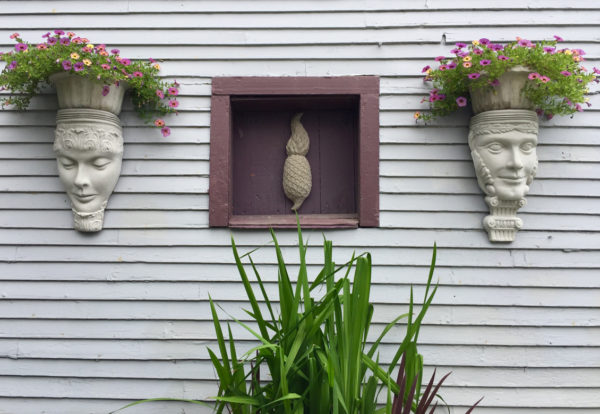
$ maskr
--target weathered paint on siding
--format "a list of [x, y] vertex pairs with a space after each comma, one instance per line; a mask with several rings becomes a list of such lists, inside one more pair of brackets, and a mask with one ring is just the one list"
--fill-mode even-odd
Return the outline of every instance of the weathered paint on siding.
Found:
[[[374, 264], [375, 333], [406, 307], [410, 283], [421, 294], [434, 240], [439, 247], [437, 276], [441, 285], [420, 337], [427, 370], [453, 371], [442, 393], [455, 414], [464, 412], [467, 405], [485, 396], [478, 414], [591, 414], [600, 411], [600, 124], [598, 95], [592, 95], [592, 108], [574, 118], [556, 118], [540, 127], [539, 172], [520, 216], [525, 226], [511, 245], [490, 244], [480, 222], [488, 212], [474, 177], [466, 141], [468, 116], [451, 116], [430, 127], [416, 126], [412, 116], [425, 89], [418, 74], [434, 56], [447, 53], [453, 43], [484, 36], [496, 41], [512, 40], [516, 35], [535, 40], [561, 34], [567, 46], [586, 49], [589, 67], [599, 66], [600, 5], [590, 2], [567, 2], [563, 0], [453, 1], [315, 0], [285, 1], [216, 1], [0, 2], [0, 51], [12, 47], [8, 36], [16, 31], [31, 42], [50, 28], [66, 29], [121, 49], [128, 57], [162, 59], [164, 75], [181, 83], [181, 114], [170, 119], [173, 131], [166, 140], [135, 117], [128, 103], [122, 116], [126, 143], [122, 176], [108, 206], [103, 232], [87, 236], [72, 231], [68, 200], [59, 183], [51, 146], [56, 105], [52, 91], [33, 101], [30, 112], [0, 112], [0, 413], [105, 413], [135, 399], [154, 397], [205, 398], [215, 394], [214, 374], [205, 349], [215, 342], [207, 302], [209, 293], [235, 317], [243, 317], [244, 295], [231, 259], [228, 230], [208, 228], [208, 175], [211, 76], [296, 76], [377, 75], [381, 77], [380, 122], [380, 228], [326, 232], [339, 262], [356, 250], [372, 252]], [[157, 403], [123, 411], [131, 413], [209, 412], [201, 407], [171, 403]], [[275, 290], [276, 268], [269, 246], [254, 254], [270, 290]], [[250, 250], [268, 241], [267, 231], [234, 231], [242, 250]], [[290, 264], [297, 266], [294, 231], [282, 231], [279, 238]], [[384, 344], [382, 359], [387, 361], [403, 331], [399, 326]], [[309, 268], [316, 270], [322, 253], [314, 246], [308, 253]], [[249, 334], [234, 327], [244, 346], [251, 346]], [[321, 241], [321, 232], [308, 232], [313, 245]]]

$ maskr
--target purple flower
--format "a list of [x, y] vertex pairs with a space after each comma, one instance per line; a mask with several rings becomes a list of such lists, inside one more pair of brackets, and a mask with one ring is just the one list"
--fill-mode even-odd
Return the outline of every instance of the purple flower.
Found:
[[447, 64], [448, 69], [452, 69], [456, 68], [457, 65], [455, 61], [452, 61]]
[[17, 66], [17, 61], [12, 61], [7, 67], [8, 70], [12, 70], [16, 68]]
[[494, 79], [494, 80], [489, 82], [490, 85], [496, 87], [494, 86], [498, 86], [500, 83], [498, 79]]
[[428, 70], [432, 68], [428, 65], [422, 68], [422, 73], [424, 73], [428, 71]]
[[583, 109], [580, 104], [576, 104], [575, 107], [576, 110], [580, 112], [583, 112]]
[[162, 132], [163, 137], [165, 137], [169, 136], [171, 132], [170, 128], [165, 126], [161, 130], [161, 134]]
[[111, 52], [112, 54], [117, 55], [121, 52], [120, 51], [119, 49], [112, 49]]
[[168, 88], [168, 94], [172, 96], [177, 96], [179, 92], [179, 90], [175, 87], [172, 87]]
[[45, 33], [47, 34], [42, 35], [42, 38], [48, 38], [52, 35], [51, 34], [50, 32]]
[[487, 47], [490, 49], [494, 51], [499, 51], [504, 49], [504, 46], [503, 46], [499, 44], [491, 44]]
[[161, 99], [165, 98], [164, 97], [164, 94], [162, 90], [156, 90], [156, 95]]
[[64, 35], [65, 33], [64, 31], [60, 30], [54, 30], [54, 33], [58, 35]]
[[456, 48], [454, 50], [453, 48], [450, 52], [450, 53], [455, 54], [459, 53], [460, 51], [460, 49]]
[[482, 74], [475, 72], [477, 73], [472, 73], [468, 75], [468, 78], [474, 80], [474, 79], [478, 79], [481, 75]]
[[132, 62], [128, 59], [124, 59], [126, 58], [122, 59], [121, 59], [120, 63], [124, 65], [125, 66], [129, 66], [131, 63]]
[[481, 66], [485, 66], [490, 65], [491, 61], [488, 59], [482, 59], [479, 63]]
[[462, 42], [458, 42], [454, 45], [459, 48], [463, 48], [467, 46], [468, 45]]
[[72, 66], [72, 62], [68, 60], [64, 60], [62, 63], [62, 66], [65, 71], [67, 71], [71, 70]]
[[448, 66], [444, 64], [442, 65], [440, 65], [439, 69], [440, 71], [444, 71], [448, 69]]
[[593, 72], [597, 74], [600, 74], [600, 69], [596, 68], [598, 67], [593, 67]]
[[473, 53], [477, 55], [481, 55], [483, 54], [483, 50], [481, 49], [475, 48], [474, 50], [473, 48]]
[[463, 107], [467, 105], [467, 100], [466, 98], [461, 96], [456, 99], [456, 102], [459, 107]]
[[470, 54], [466, 51], [462, 51], [458, 53], [457, 56], [462, 58], [463, 57], [467, 56]]
[[443, 56], [437, 56], [434, 60], [437, 62], [439, 62], [445, 59], [445, 57]]
[[135, 71], [134, 73], [133, 71], [133, 76], [136, 77], [143, 77], [143, 73], [139, 71]]
[[436, 100], [443, 100], [447, 97], [446, 96], [445, 94], [438, 94], [440, 95], [436, 95]]
[[71, 42], [71, 40], [67, 37], [64, 37], [60, 38], [60, 44], [65, 46], [70, 44]]
[[108, 85], [104, 85], [102, 89], [102, 96], [106, 96], [108, 95], [110, 91], [110, 87]]
[[177, 108], [179, 106], [179, 102], [175, 99], [171, 100], [170, 99], [168, 103], [169, 107], [173, 108]]
[[547, 46], [543, 48], [544, 52], [551, 54], [554, 54], [556, 49], [555, 47], [549, 47]]
[[485, 45], [486, 45], [490, 44], [490, 40], [486, 38], [482, 38], [479, 40], [480, 44]]
[[503, 55], [498, 55], [498, 60], [505, 61], [509, 59], [507, 56]]
[[54, 45], [56, 44], [58, 40], [54, 37], [49, 37], [47, 41], [48, 44], [50, 45]]
[[18, 43], [15, 45], [15, 49], [19, 52], [27, 50], [28, 48], [27, 44], [22, 43]]
[[84, 64], [81, 62], [76, 62], [73, 67], [76, 72], [82, 71], [84, 68]]
[[581, 56], [586, 54], [584, 50], [580, 49], [572, 49], [573, 53], [574, 53]]
[[568, 71], [564, 70], [566, 71], [562, 71], [560, 72], [562, 75], [567, 77], [572, 75], [572, 73]]
[[518, 45], [524, 47], [525, 47], [529, 46], [531, 42], [529, 40], [525, 39], [521, 39], [518, 41]]
[[557, 42], [562, 42], [565, 40], [561, 37], [556, 35], [553, 36]]

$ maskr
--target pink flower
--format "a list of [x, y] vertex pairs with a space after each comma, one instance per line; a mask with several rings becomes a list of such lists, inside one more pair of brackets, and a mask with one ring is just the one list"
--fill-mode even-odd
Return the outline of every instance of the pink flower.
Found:
[[462, 52], [457, 53], [457, 56], [463, 58], [461, 57], [465, 57], [469, 55], [469, 52], [465, 51], [460, 51]]
[[572, 73], [568, 71], [564, 70], [566, 71], [562, 71], [560, 72], [562, 75], [567, 77], [572, 75]]
[[132, 62], [128, 59], [124, 58], [125, 59], [121, 59], [120, 63], [124, 65], [125, 66], [129, 66], [131, 63]]
[[11, 40], [12, 39], [15, 39], [19, 37], [20, 36], [19, 33], [14, 33], [9, 36]]
[[62, 65], [63, 69], [67, 71], [71, 70], [72, 66], [72, 62], [67, 60], [64, 60], [62, 63]]
[[444, 71], [448, 69], [448, 66], [444, 64], [442, 65], [440, 65], [439, 69], [440, 71]]
[[170, 135], [171, 131], [169, 127], [166, 126], [161, 129], [161, 134], [162, 132], [163, 137], [166, 137]]
[[50, 34], [52, 33], [48, 32], [45, 34], [41, 36], [44, 38], [48, 38], [52, 35]]
[[434, 60], [437, 62], [439, 62], [445, 59], [445, 57], [443, 56], [437, 56]]
[[491, 81], [490, 80], [489, 84], [494, 87], [499, 85], [500, 83], [498, 79], [495, 79]]
[[468, 75], [468, 78], [474, 80], [474, 79], [478, 79], [481, 76], [480, 73], [472, 73]]
[[531, 43], [529, 40], [525, 39], [521, 39], [518, 41], [518, 45], [524, 47], [526, 47], [530, 45]]
[[428, 65], [422, 68], [422, 73], [424, 73], [428, 71], [428, 70], [432, 68]]
[[543, 48], [544, 52], [551, 54], [554, 54], [556, 50], [556, 47], [549, 47], [547, 46]]
[[104, 70], [108, 70], [112, 67], [108, 64], [102, 64], [101, 66]]
[[172, 88], [168, 88], [168, 94], [172, 96], [177, 96], [179, 92], [177, 88], [175, 87], [170, 87]]
[[576, 110], [580, 112], [583, 112], [583, 109], [580, 104], [576, 104], [575, 107]]
[[550, 81], [551, 79], [549, 77], [545, 76], [540, 76], [540, 80], [544, 83], [546, 83]]
[[553, 36], [557, 42], [562, 42], [565, 40], [561, 37], [556, 35]]
[[164, 94], [162, 90], [156, 90], [156, 95], [161, 99], [165, 98], [164, 97]]
[[65, 46], [70, 44], [71, 42], [71, 40], [67, 37], [62, 37], [64, 38], [60, 38], [60, 44]]
[[490, 40], [486, 38], [481, 38], [479, 41], [480, 44], [484, 45], [488, 45], [490, 44]]
[[54, 30], [54, 33], [58, 35], [64, 35], [65, 33], [64, 31], [60, 30]]
[[112, 49], [111, 52], [112, 54], [117, 55], [121, 52], [120, 51], [119, 49]]
[[478, 63], [482, 66], [485, 66], [490, 65], [491, 61], [487, 59], [483, 59]]
[[491, 44], [487, 47], [490, 49], [494, 51], [499, 51], [504, 49], [504, 46], [503, 46], [499, 44]]
[[463, 107], [467, 105], [467, 100], [466, 98], [461, 96], [456, 99], [456, 102], [459, 107]]
[[455, 54], [459, 53], [461, 50], [457, 48], [453, 49], [450, 52], [450, 53]]
[[165, 124], [164, 120], [160, 119], [156, 119], [154, 122], [154, 125], [159, 128], [164, 126]]
[[532, 80], [540, 78], [540, 75], [537, 73], [530, 73], [528, 76], [529, 79]]
[[151, 58], [148, 59], [150, 63], [154, 63], [157, 61], [155, 59]]
[[174, 99], [175, 100], [169, 100], [168, 104], [169, 106], [169, 107], [173, 108], [177, 108], [179, 106], [179, 102], [178, 101]]
[[108, 85], [104, 85], [102, 89], [102, 96], [104, 96], [108, 95], [110, 91], [110, 87]]
[[13, 61], [7, 66], [8, 70], [12, 70], [16, 68], [18, 64], [17, 61]]
[[139, 71], [135, 71], [134, 73], [133, 71], [133, 76], [136, 77], [143, 77], [143, 73]]
[[71, 39], [72, 43], [79, 44], [83, 43], [82, 39], [80, 37], [76, 37]]
[[507, 56], [503, 55], [498, 55], [498, 60], [505, 61], [509, 59]]
[[46, 49], [49, 47], [44, 43], [40, 44], [39, 44], [35, 47], [40, 50]]
[[597, 74], [600, 74], [600, 69], [596, 68], [598, 67], [593, 67], [593, 72]]
[[477, 49], [473, 49], [473, 53], [477, 55], [481, 55], [483, 54], [483, 50], [481, 49], [475, 48]]
[[53, 45], [54, 45], [59, 41], [54, 37], [49, 37], [47, 41], [48, 44], [52, 46]]
[[15, 49], [19, 52], [24, 51], [28, 49], [28, 46], [26, 44], [22, 43], [18, 43], [15, 45]]
[[448, 69], [452, 69], [456, 68], [457, 65], [455, 61], [452, 61], [447, 64]]
[[459, 42], [454, 45], [459, 48], [463, 48], [467, 46], [468, 45], [462, 42]]
[[76, 62], [73, 67], [74, 71], [78, 72], [83, 70], [84, 68], [84, 64], [81, 62]]

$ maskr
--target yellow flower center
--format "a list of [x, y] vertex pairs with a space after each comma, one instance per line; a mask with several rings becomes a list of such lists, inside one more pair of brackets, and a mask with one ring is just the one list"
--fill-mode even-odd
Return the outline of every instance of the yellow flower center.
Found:
[[471, 56], [467, 56], [463, 58], [463, 61], [468, 62], [472, 60]]

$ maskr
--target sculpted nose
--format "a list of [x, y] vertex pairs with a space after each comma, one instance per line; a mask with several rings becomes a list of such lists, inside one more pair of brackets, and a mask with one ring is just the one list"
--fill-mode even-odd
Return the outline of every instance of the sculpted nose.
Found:
[[83, 188], [89, 186], [89, 176], [82, 165], [77, 166], [77, 172], [74, 181], [74, 185], [79, 188]]
[[513, 146], [512, 148], [511, 146], [510, 154], [507, 166], [512, 169], [519, 170], [523, 168], [524, 167], [520, 150], [517, 146]]

